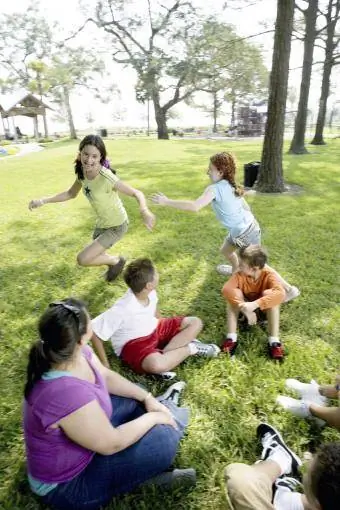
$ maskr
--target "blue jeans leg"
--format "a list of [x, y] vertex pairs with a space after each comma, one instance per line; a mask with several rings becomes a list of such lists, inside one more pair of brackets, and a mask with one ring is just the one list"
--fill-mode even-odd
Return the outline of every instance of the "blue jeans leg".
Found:
[[[44, 501], [51, 506], [59, 510], [96, 510], [110, 501], [113, 496], [129, 492], [145, 481], [161, 473], [170, 467], [174, 459], [183, 431], [179, 431], [170, 426], [164, 425], [156, 425], [136, 443], [122, 451], [112, 455], [107, 456], [96, 454], [90, 463], [77, 477], [70, 481], [59, 485], [44, 497]], [[112, 396], [113, 412], [111, 422], [115, 427], [139, 417], [145, 413], [144, 407], [134, 400], [121, 397]]]

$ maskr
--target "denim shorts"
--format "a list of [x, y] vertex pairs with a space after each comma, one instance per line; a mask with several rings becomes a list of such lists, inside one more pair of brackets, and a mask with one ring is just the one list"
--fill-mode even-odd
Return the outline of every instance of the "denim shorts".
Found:
[[95, 228], [93, 235], [93, 240], [97, 240], [100, 244], [102, 246], [106, 249], [110, 248], [120, 240], [128, 230], [128, 222], [126, 221], [122, 224], [117, 226], [106, 228]]
[[261, 230], [258, 223], [255, 219], [248, 228], [237, 237], [232, 237], [229, 233], [226, 238], [226, 242], [236, 247], [241, 248], [246, 247], [252, 244], [256, 244], [261, 245]]

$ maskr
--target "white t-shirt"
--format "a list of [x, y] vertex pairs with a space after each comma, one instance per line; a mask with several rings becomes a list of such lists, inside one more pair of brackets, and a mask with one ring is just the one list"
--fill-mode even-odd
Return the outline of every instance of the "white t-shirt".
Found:
[[139, 302], [133, 292], [129, 289], [113, 306], [92, 320], [92, 327], [95, 334], [103, 341], [111, 340], [113, 348], [117, 356], [119, 356], [125, 344], [134, 339], [150, 335], [156, 328], [159, 320], [155, 317], [158, 300], [157, 294], [155, 290], [151, 291], [149, 295], [149, 304], [145, 306]]

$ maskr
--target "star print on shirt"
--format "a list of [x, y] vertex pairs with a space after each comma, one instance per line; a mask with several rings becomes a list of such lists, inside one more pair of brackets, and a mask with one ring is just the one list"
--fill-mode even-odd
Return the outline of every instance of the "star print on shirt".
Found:
[[90, 198], [91, 194], [91, 191], [87, 185], [85, 188], [85, 193], [88, 198]]

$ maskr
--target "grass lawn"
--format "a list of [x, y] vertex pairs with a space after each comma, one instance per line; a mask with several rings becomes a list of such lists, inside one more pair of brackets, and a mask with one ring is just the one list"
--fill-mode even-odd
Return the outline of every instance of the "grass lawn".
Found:
[[[284, 157], [285, 179], [304, 187], [304, 193], [294, 196], [251, 196], [249, 202], [263, 229], [263, 243], [269, 250], [271, 264], [291, 282], [300, 287], [302, 297], [282, 308], [281, 337], [288, 351], [285, 363], [279, 366], [266, 358], [266, 335], [258, 326], [241, 336], [237, 358], [232, 362], [222, 355], [216, 360], [189, 359], [178, 371], [178, 376], [189, 383], [182, 402], [191, 408], [192, 418], [187, 437], [182, 442], [175, 464], [181, 467], [196, 467], [198, 474], [197, 489], [187, 494], [179, 493], [158, 497], [151, 488], [115, 501], [110, 510], [153, 509], [219, 510], [228, 508], [223, 490], [223, 467], [233, 461], [253, 462], [258, 454], [254, 431], [259, 421], [265, 420], [280, 428], [291, 447], [301, 454], [308, 448], [339, 436], [332, 430], [318, 430], [305, 421], [296, 419], [277, 408], [274, 401], [277, 393], [283, 391], [285, 377], [298, 377], [305, 381], [314, 378], [323, 383], [331, 382], [340, 364], [337, 271], [339, 243], [339, 164], [340, 140], [335, 140], [323, 147], [311, 147], [311, 155]], [[122, 278], [112, 285], [103, 282], [103, 268], [78, 268], [75, 261], [76, 254], [90, 239], [93, 227], [92, 212], [83, 196], [63, 204], [48, 205], [31, 213], [27, 208], [29, 200], [67, 189], [74, 179], [72, 164], [78, 146], [71, 142], [38, 153], [1, 162], [0, 170], [2, 262], [0, 293], [1, 375], [0, 398], [0, 507], [5, 510], [41, 508], [35, 498], [31, 496], [25, 479], [24, 448], [21, 427], [21, 405], [28, 348], [36, 336], [36, 321], [49, 302], [72, 295], [85, 299], [93, 316], [102, 311], [126, 291]], [[153, 206], [158, 221], [154, 232], [149, 233], [141, 223], [134, 200], [126, 198], [125, 202], [130, 218], [130, 229], [118, 249], [130, 259], [139, 256], [150, 256], [157, 264], [161, 277], [159, 291], [160, 307], [164, 315], [176, 313], [201, 316], [205, 324], [202, 340], [220, 342], [225, 328], [225, 308], [220, 293], [224, 279], [215, 273], [215, 265], [222, 262], [218, 251], [225, 234], [208, 207], [197, 215]], [[254, 142], [121, 140], [106, 142], [109, 154], [122, 179], [143, 190], [147, 195], [159, 190], [175, 198], [196, 198], [208, 182], [205, 171], [209, 155], [230, 148], [238, 157], [240, 181], [244, 162], [260, 159], [261, 145]], [[141, 381], [157, 393], [167, 386], [143, 376]], [[132, 377], [112, 355], [112, 367]]]

